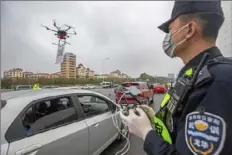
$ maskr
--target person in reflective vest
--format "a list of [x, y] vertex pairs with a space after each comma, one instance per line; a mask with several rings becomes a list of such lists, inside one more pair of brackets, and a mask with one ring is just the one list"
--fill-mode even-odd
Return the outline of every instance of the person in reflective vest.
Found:
[[40, 90], [41, 89], [39, 85], [40, 84], [35, 84], [32, 89], [35, 90]]
[[120, 116], [124, 123], [129, 127], [129, 131], [144, 140], [144, 151], [149, 155], [232, 155], [232, 151], [231, 147], [232, 141], [232, 121], [231, 117], [232, 101], [232, 60], [223, 56], [220, 51], [216, 46], [216, 42], [219, 30], [223, 23], [224, 17], [220, 1], [175, 1], [174, 7], [172, 11], [171, 19], [158, 27], [167, 34], [163, 42], [163, 49], [166, 55], [171, 58], [180, 57], [185, 65], [180, 71], [175, 85], [169, 89], [162, 102], [159, 110], [156, 114], [151, 107], [144, 105], [136, 108], [136, 113], [134, 109], [129, 109], [129, 115], [125, 115], [120, 111]]

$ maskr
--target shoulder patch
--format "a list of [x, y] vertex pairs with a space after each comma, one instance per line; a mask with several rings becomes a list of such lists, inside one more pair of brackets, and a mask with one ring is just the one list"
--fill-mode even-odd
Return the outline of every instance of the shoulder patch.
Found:
[[195, 155], [219, 155], [224, 145], [226, 134], [226, 124], [224, 120], [224, 119], [219, 116], [206, 112], [205, 111], [202, 115], [198, 112], [191, 112], [193, 113], [189, 113], [186, 117], [185, 132], [185, 138], [187, 145], [191, 152]]

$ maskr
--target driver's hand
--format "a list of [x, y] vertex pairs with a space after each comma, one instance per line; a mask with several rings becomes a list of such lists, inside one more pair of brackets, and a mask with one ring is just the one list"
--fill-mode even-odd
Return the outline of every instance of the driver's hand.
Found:
[[139, 116], [135, 114], [133, 109], [131, 109], [129, 110], [129, 114], [130, 115], [126, 116], [120, 110], [120, 116], [123, 122], [126, 126], [128, 126], [130, 132], [143, 139], [144, 141], [146, 137], [146, 136], [151, 129], [152, 131], [152, 127], [149, 119], [143, 109], [139, 108], [137, 108], [135, 109], [139, 112], [140, 116]]
[[152, 123], [155, 115], [155, 114], [154, 110], [150, 107], [147, 105], [139, 105], [139, 108], [143, 109], [145, 113], [146, 113], [149, 118]]

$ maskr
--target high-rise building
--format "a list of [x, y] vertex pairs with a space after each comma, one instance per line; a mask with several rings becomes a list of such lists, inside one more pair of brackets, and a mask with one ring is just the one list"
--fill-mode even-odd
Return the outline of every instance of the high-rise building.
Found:
[[63, 63], [61, 63], [61, 76], [65, 78], [76, 78], [76, 55], [72, 53], [65, 53], [63, 61]]
[[224, 56], [228, 57], [232, 57], [232, 1], [221, 1], [222, 3], [222, 7], [224, 14], [225, 20], [219, 32], [218, 40], [217, 41], [217, 45], [220, 49]]

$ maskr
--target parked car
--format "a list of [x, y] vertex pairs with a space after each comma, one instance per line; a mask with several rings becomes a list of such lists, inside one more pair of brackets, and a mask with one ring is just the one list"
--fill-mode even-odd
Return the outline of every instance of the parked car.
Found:
[[87, 89], [95, 89], [97, 87], [94, 85], [87, 85]]
[[[148, 82], [124, 82], [126, 83], [122, 83], [121, 86], [120, 86], [116, 88], [115, 89], [116, 103], [118, 103], [118, 101], [120, 98], [125, 92], [125, 90], [121, 87], [127, 87], [125, 88], [129, 87], [134, 86], [141, 92], [139, 96], [138, 97], [139, 100], [146, 104], [154, 103], [153, 102], [153, 97], [154, 95], [152, 89], [150, 89], [147, 83]], [[129, 103], [127, 104], [135, 103], [136, 101], [133, 97], [128, 94], [126, 94], [126, 96], [122, 98], [121, 103], [122, 104], [124, 104]]]
[[84, 85], [84, 87], [83, 85], [81, 89], [88, 89], [90, 88], [86, 85]]
[[21, 90], [25, 90], [32, 89], [34, 87], [31, 85], [17, 85], [15, 89], [16, 91]]
[[[1, 93], [1, 155], [27, 155], [31, 154], [48, 155], [74, 155], [78, 154], [83, 155], [88, 155], [99, 154], [115, 140], [123, 138], [121, 137], [113, 123], [112, 118], [113, 114], [117, 118], [120, 129], [126, 129], [119, 118], [117, 107], [116, 103], [103, 95], [92, 91], [77, 89], [42, 89], [37, 91], [29, 90], [7, 92]], [[128, 130], [123, 130], [126, 135]]]
[[113, 86], [112, 82], [101, 82], [100, 84], [102, 88], [112, 88]]
[[50, 89], [57, 88], [57, 86], [46, 86], [42, 87], [42, 89]]
[[70, 87], [58, 87], [53, 89], [82, 89], [80, 87], [76, 86], [72, 86]]
[[168, 89], [163, 85], [157, 84], [155, 85], [153, 85], [153, 92], [156, 93], [166, 93]]

